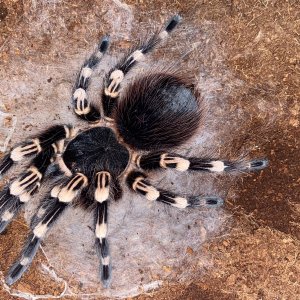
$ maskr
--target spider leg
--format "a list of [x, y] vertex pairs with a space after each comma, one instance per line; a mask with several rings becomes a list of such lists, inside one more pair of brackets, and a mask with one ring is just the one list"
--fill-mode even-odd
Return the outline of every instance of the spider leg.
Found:
[[29, 166], [25, 172], [21, 174], [18, 178], [11, 183], [6, 186], [3, 191], [0, 192], [0, 232], [1, 234], [10, 223], [17, 214], [23, 205], [28, 202], [31, 198], [38, 190], [40, 186], [46, 171], [48, 167], [51, 163], [54, 155], [55, 155], [57, 148], [54, 143], [53, 145], [44, 150], [37, 155], [31, 162]]
[[90, 82], [90, 78], [94, 70], [98, 65], [102, 57], [108, 49], [109, 41], [107, 36], [103, 37], [98, 46], [97, 51], [90, 56], [84, 63], [78, 75], [72, 97], [73, 101], [74, 111], [78, 117], [89, 122], [96, 122], [100, 120], [101, 116], [99, 111], [96, 107], [92, 105], [88, 99], [87, 94], [87, 90], [89, 86]]
[[111, 119], [113, 111], [116, 106], [118, 102], [121, 84], [126, 74], [140, 61], [145, 60], [145, 55], [151, 51], [162, 41], [166, 39], [169, 35], [172, 30], [177, 26], [181, 19], [179, 15], [176, 15], [171, 18], [160, 32], [156, 33], [150, 38], [146, 41], [139, 45], [131, 49], [128, 54], [111, 69], [104, 80], [104, 86], [102, 94], [102, 102], [104, 114], [107, 119]]
[[156, 188], [147, 181], [147, 175], [141, 172], [136, 171], [132, 171], [127, 177], [126, 181], [130, 189], [146, 197], [147, 200], [152, 201], [159, 201], [169, 205], [175, 207], [182, 209], [189, 207], [196, 207], [200, 206], [211, 207], [217, 207], [223, 205], [223, 200], [216, 196], [193, 196], [185, 197], [179, 196], [171, 192]]
[[224, 172], [243, 171], [247, 172], [260, 170], [266, 168], [269, 162], [265, 159], [257, 159], [249, 161], [231, 161], [214, 159], [210, 159], [191, 157], [187, 157], [181, 156], [177, 154], [171, 154], [164, 152], [156, 152], [148, 154], [145, 155], [137, 156], [136, 161], [136, 165], [141, 168], [145, 170], [149, 170], [162, 169], [172, 168], [182, 172], [190, 170], [194, 171], [211, 172], [215, 173]]
[[101, 265], [100, 266], [100, 276], [102, 283], [104, 287], [108, 287], [110, 282], [111, 276], [111, 265], [109, 251], [109, 247], [106, 236], [107, 236], [107, 230], [108, 208], [108, 202], [110, 191], [111, 175], [107, 172], [103, 171], [96, 174], [95, 183], [95, 189], [94, 198], [97, 202], [95, 212], [95, 224], [96, 246]]
[[58, 185], [53, 188], [48, 198], [43, 201], [48, 205], [43, 209], [45, 210], [41, 213], [41, 217], [35, 219], [39, 220], [37, 224], [34, 225], [23, 250], [19, 258], [10, 269], [6, 278], [6, 284], [11, 285], [18, 280], [29, 267], [36, 253], [41, 242], [44, 238], [46, 234], [59, 217], [74, 199], [82, 188], [87, 185], [88, 181], [86, 176], [81, 173], [77, 173], [62, 185]]
[[24, 158], [41, 153], [44, 150], [50, 147], [51, 145], [64, 139], [73, 137], [76, 133], [76, 130], [70, 126], [64, 125], [56, 125], [49, 128], [41, 133], [36, 137], [28, 141], [27, 141], [16, 147], [14, 147], [10, 153], [6, 154], [2, 160], [0, 160], [0, 177], [6, 173], [14, 164], [16, 162], [22, 161]]

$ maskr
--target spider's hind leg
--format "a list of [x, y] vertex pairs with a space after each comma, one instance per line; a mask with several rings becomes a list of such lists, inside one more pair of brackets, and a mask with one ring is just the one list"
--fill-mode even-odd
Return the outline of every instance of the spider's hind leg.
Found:
[[246, 172], [257, 171], [263, 169], [268, 166], [268, 161], [265, 159], [257, 159], [249, 161], [229, 161], [225, 160], [211, 159], [192, 157], [186, 157], [175, 154], [163, 152], [154, 152], [149, 154], [138, 156], [136, 159], [136, 165], [144, 170], [148, 170], [163, 169], [172, 168], [182, 172], [190, 170], [192, 171], [213, 172], [211, 173], [230, 172], [239, 171]]
[[153, 50], [160, 42], [164, 41], [180, 22], [181, 18], [179, 15], [175, 15], [165, 25], [162, 30], [156, 33], [146, 41], [132, 48], [127, 55], [124, 56], [122, 60], [117, 63], [109, 72], [104, 80], [104, 86], [102, 94], [102, 103], [104, 114], [106, 118], [111, 119], [114, 110], [117, 104], [118, 103], [121, 85], [127, 73], [139, 62], [145, 60], [145, 55]]
[[[81, 173], [77, 173], [62, 184], [53, 187], [49, 196], [43, 201], [47, 204], [42, 212], [38, 211], [34, 217], [37, 223], [33, 224], [32, 231], [30, 234], [20, 257], [10, 269], [6, 278], [6, 284], [11, 285], [18, 280], [29, 267], [36, 253], [41, 242], [49, 230], [52, 226], [78, 194], [81, 189], [87, 185], [88, 181], [86, 176]], [[40, 213], [40, 217], [36, 215]]]
[[171, 206], [183, 209], [190, 207], [196, 207], [200, 206], [205, 207], [217, 207], [223, 205], [223, 200], [216, 196], [191, 196], [185, 197], [179, 196], [171, 192], [159, 189], [153, 186], [147, 179], [147, 177], [144, 173], [136, 171], [132, 171], [127, 177], [126, 181], [130, 189], [146, 197], [147, 200], [152, 201], [157, 201], [162, 202]]

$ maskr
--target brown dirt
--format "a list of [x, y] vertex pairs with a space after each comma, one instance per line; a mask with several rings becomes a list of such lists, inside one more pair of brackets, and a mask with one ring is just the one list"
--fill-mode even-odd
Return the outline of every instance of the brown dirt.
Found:
[[[206, 271], [204, 276], [196, 279], [188, 285], [170, 283], [158, 291], [134, 298], [139, 300], [146, 299], [198, 299], [218, 300], [233, 299], [299, 299], [300, 291], [299, 283], [300, 273], [299, 259], [300, 237], [299, 215], [300, 211], [299, 128], [300, 86], [300, 6], [299, 1], [263, 0], [236, 1], [232, 0], [214, 1], [142, 1], [126, 1], [126, 3], [137, 7], [135, 17], [137, 21], [147, 22], [152, 18], [157, 19], [161, 11], [179, 11], [200, 24], [202, 20], [214, 21], [220, 25], [220, 49], [227, 53], [226, 65], [237, 77], [245, 82], [239, 93], [233, 96], [231, 100], [233, 104], [239, 99], [247, 99], [242, 107], [243, 111], [251, 117], [251, 129], [242, 135], [243, 139], [234, 142], [250, 150], [254, 157], [262, 153], [270, 160], [270, 167], [257, 175], [245, 177], [237, 186], [233, 187], [227, 202], [227, 209], [233, 214], [234, 226], [215, 241], [205, 244], [204, 250], [210, 253], [214, 268]], [[15, 28], [23, 22], [24, 7], [22, 1], [6, 0], [0, 3], [0, 60], [8, 62], [11, 58], [6, 47], [9, 40], [14, 38]], [[41, 294], [50, 293], [59, 295], [63, 288], [36, 269], [35, 265], [46, 258], [40, 255], [23, 283], [19, 283], [29, 291], [37, 291]], [[20, 245], [11, 246], [10, 237], [17, 234], [24, 237], [26, 233], [25, 223], [16, 222], [10, 228], [10, 233], [2, 237], [0, 248], [1, 257], [0, 268], [5, 271], [17, 254], [12, 249], [18, 249]], [[92, 5], [93, 1], [76, 1], [70, 1], [70, 9], [74, 9], [74, 17], [67, 21], [68, 30], [73, 31], [80, 30], [84, 21], [78, 14], [79, 7]], [[264, 115], [256, 115], [250, 102], [260, 99], [267, 108]], [[50, 38], [45, 36], [43, 40], [33, 40], [32, 47], [41, 49], [44, 56]], [[0, 290], [0, 298], [4, 300], [16, 299], [4, 290]], [[95, 5], [94, 10], [105, 14]], [[255, 146], [258, 139], [260, 147]], [[15, 56], [19, 50], [15, 49]]]

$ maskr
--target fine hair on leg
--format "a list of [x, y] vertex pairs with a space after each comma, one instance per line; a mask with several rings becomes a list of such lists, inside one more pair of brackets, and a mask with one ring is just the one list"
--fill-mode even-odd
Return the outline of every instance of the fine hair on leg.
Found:
[[68, 125], [56, 125], [52, 126], [35, 137], [25, 142], [21, 143], [21, 145], [15, 147], [7, 154], [4, 157], [0, 162], [0, 177], [8, 171], [15, 163], [23, 160], [24, 159], [37, 154], [48, 148], [53, 144], [60, 141], [60, 140], [72, 138], [76, 134], [76, 130], [72, 126]]
[[247, 161], [243, 160], [237, 161], [230, 161], [226, 160], [214, 159], [191, 157], [185, 157], [177, 154], [164, 152], [151, 152], [151, 153], [144, 155], [137, 156], [136, 161], [136, 165], [142, 169], [147, 171], [161, 169], [166, 169], [170, 168], [182, 172], [187, 171], [210, 172], [214, 173], [227, 172], [239, 172], [237, 171], [246, 172], [257, 171], [262, 169], [266, 167], [268, 163], [266, 159], [258, 159]]
[[56, 149], [54, 143], [53, 145], [39, 153], [32, 161], [26, 171], [21, 174], [16, 180], [14, 180], [5, 187], [3, 191], [0, 192], [0, 233], [2, 233], [5, 229], [16, 216], [23, 205], [31, 200], [32, 196], [37, 192], [43, 180], [48, 167], [50, 165], [54, 155], [55, 155]]
[[95, 122], [100, 121], [101, 117], [99, 109], [96, 107], [89, 101], [87, 93], [93, 71], [97, 67], [103, 56], [106, 52], [108, 48], [109, 44], [109, 40], [108, 36], [104, 36], [99, 43], [96, 52], [91, 55], [84, 63], [78, 75], [73, 92], [73, 101], [74, 111], [77, 116], [83, 120], [90, 122]]
[[41, 242], [44, 238], [51, 227], [78, 194], [78, 193], [88, 182], [87, 177], [80, 173], [77, 173], [63, 185], [54, 186], [51, 191], [47, 201], [48, 204], [44, 211], [38, 211], [41, 215], [40, 217], [36, 216], [32, 217], [39, 220], [37, 224], [33, 226], [32, 231], [29, 236], [21, 254], [19, 258], [10, 269], [6, 277], [6, 284], [11, 285], [18, 280], [29, 267], [36, 253]]
[[183, 209], [191, 207], [199, 207], [197, 206], [206, 207], [218, 207], [223, 205], [224, 201], [220, 198], [216, 196], [191, 196], [185, 197], [177, 195], [175, 193], [164, 190], [157, 188], [150, 183], [147, 179], [146, 174], [138, 171], [133, 171], [127, 175], [126, 181], [129, 188], [133, 191], [143, 196], [150, 201], [158, 201], [177, 208]]
[[181, 19], [179, 15], [175, 15], [168, 21], [162, 29], [154, 34], [149, 38], [135, 46], [131, 48], [125, 56], [109, 71], [104, 80], [104, 87], [102, 93], [102, 104], [105, 117], [109, 119], [113, 118], [113, 112], [117, 105], [119, 100], [120, 91], [121, 85], [126, 75], [137, 63], [146, 59], [145, 55], [149, 53], [156, 48], [156, 46], [166, 39], [172, 31], [176, 28], [179, 23]]

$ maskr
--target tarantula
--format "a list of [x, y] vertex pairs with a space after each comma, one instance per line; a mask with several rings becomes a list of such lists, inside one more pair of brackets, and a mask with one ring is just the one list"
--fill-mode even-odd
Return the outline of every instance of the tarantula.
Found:
[[46, 179], [52, 179], [51, 188], [46, 196], [41, 202], [30, 223], [31, 231], [26, 244], [19, 258], [7, 273], [6, 282], [9, 286], [17, 281], [29, 267], [42, 241], [53, 224], [69, 205], [79, 205], [94, 212], [95, 243], [100, 261], [100, 276], [104, 287], [108, 287], [111, 276], [111, 265], [107, 237], [108, 209], [109, 201], [120, 199], [122, 195], [120, 180], [124, 179], [131, 190], [142, 195], [149, 201], [158, 201], [180, 209], [203, 206], [214, 207], [222, 205], [224, 201], [217, 196], [203, 196], [196, 195], [184, 197], [153, 186], [147, 178], [147, 171], [171, 168], [181, 172], [210, 172], [250, 171], [259, 170], [267, 166], [267, 160], [261, 159], [246, 162], [192, 157], [185, 157], [168, 151], [184, 143], [194, 135], [202, 119], [202, 106], [198, 92], [190, 80], [175, 72], [152, 72], [134, 80], [124, 89], [120, 88], [128, 72], [139, 62], [145, 59], [146, 55], [167, 38], [180, 21], [180, 16], [174, 15], [163, 28], [146, 41], [131, 49], [129, 53], [111, 69], [105, 77], [101, 97], [101, 109], [91, 103], [87, 93], [92, 74], [108, 48], [109, 40], [107, 36], [102, 38], [95, 53], [85, 61], [78, 75], [72, 96], [73, 109], [77, 116], [91, 125], [89, 129], [80, 131], [69, 125], [55, 125], [35, 137], [13, 148], [0, 162], [0, 176], [7, 172], [15, 163], [34, 155], [25, 172], [10, 182], [0, 193], [0, 232], [1, 234], [27, 201], [28, 203]]

